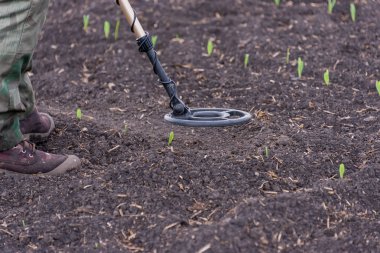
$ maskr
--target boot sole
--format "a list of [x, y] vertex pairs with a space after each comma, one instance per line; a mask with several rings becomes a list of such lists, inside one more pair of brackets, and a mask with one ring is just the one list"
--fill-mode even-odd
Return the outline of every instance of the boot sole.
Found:
[[51, 125], [48, 131], [49, 132], [43, 133], [33, 133], [25, 134], [23, 135], [25, 139], [30, 140], [30, 138], [36, 139], [38, 140], [42, 140], [47, 138], [51, 133], [54, 129], [55, 128], [55, 124], [53, 118], [48, 114], [44, 113], [40, 113], [40, 114], [45, 116], [49, 118], [49, 120], [51, 123]]
[[71, 170], [75, 169], [80, 167], [81, 163], [79, 158], [77, 156], [73, 155], [68, 155], [67, 159], [64, 162], [54, 169], [53, 170], [46, 173], [33, 174], [19, 173], [7, 170], [1, 169], [0, 170], [0, 174], [11, 175], [26, 175], [30, 176], [37, 175], [59, 175]]

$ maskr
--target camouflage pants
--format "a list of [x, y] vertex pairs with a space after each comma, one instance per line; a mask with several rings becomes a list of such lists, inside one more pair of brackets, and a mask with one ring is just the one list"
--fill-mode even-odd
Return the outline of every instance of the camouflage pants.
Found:
[[34, 93], [27, 72], [31, 70], [31, 59], [36, 45], [39, 33], [45, 19], [49, 0], [0, 0], [0, 150], [6, 150], [13, 147], [22, 141], [23, 137], [19, 126], [19, 120], [25, 117], [32, 111], [35, 105]]

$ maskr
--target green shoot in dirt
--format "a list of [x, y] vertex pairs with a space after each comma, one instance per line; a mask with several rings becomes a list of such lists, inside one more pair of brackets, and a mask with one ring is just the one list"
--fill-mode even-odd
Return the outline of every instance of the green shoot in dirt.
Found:
[[380, 81], [376, 81], [376, 88], [378, 92], [379, 96], [380, 94]]
[[83, 15], [83, 28], [86, 33], [88, 32], [89, 21], [90, 17], [89, 15]]
[[280, 6], [280, 4], [281, 0], [274, 0], [275, 5], [278, 7]]
[[301, 78], [302, 76], [303, 71], [304, 67], [304, 63], [302, 59], [299, 57], [298, 60], [298, 77]]
[[341, 179], [343, 179], [345, 174], [345, 166], [342, 162], [339, 167], [339, 175]]
[[208, 40], [207, 48], [207, 52], [208, 56], [212, 56], [210, 55], [212, 54], [214, 49], [214, 45], [211, 39]]
[[356, 7], [354, 3], [352, 3], [351, 2], [350, 7], [351, 18], [353, 22], [356, 22]]
[[128, 133], [128, 123], [127, 125], [125, 122], [123, 131], [125, 135]]
[[79, 121], [80, 120], [82, 119], [82, 113], [80, 108], [77, 108], [76, 113], [76, 117]]
[[171, 131], [169, 134], [168, 142], [168, 146], [171, 146], [174, 139], [174, 131]]
[[269, 154], [270, 152], [268, 147], [265, 147], [265, 151], [264, 154], [265, 152], [265, 157], [268, 158], [269, 158]]
[[249, 56], [249, 54], [245, 54], [244, 59], [244, 66], [246, 69], [249, 63], [250, 54]]
[[157, 35], [153, 35], [151, 38], [153, 46], [154, 48], [156, 46], [158, 37]]
[[105, 21], [104, 24], [104, 35], [106, 39], [108, 39], [110, 34], [110, 30], [111, 28], [110, 23], [109, 21]]
[[114, 34], [114, 39], [117, 40], [119, 36], [120, 22], [119, 18], [116, 23]]
[[327, 87], [330, 83], [329, 70], [327, 69], [324, 73], [324, 82]]
[[286, 59], [286, 64], [289, 64], [290, 60], [290, 48], [287, 48]]
[[336, 0], [328, 0], [328, 14], [329, 14], [331, 15], [336, 4]]

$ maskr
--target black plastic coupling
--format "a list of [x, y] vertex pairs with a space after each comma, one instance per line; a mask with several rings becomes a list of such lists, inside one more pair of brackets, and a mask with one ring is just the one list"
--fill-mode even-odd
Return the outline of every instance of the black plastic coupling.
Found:
[[147, 32], [146, 35], [142, 37], [137, 40], [137, 43], [139, 47], [139, 51], [142, 52], [147, 52], [153, 49], [153, 44], [150, 36]]
[[178, 101], [177, 104], [173, 105], [172, 104], [173, 115], [178, 116], [187, 114], [189, 111], [189, 109], [185, 106], [187, 105], [184, 105], [182, 101]]

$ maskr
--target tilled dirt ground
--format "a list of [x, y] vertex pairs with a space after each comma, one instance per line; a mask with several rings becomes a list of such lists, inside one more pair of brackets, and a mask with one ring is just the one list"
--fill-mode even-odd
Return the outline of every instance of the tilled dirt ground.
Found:
[[[158, 36], [157, 51], [168, 73], [177, 81], [179, 92], [190, 107], [221, 107], [242, 109], [252, 113], [253, 121], [240, 127], [216, 128], [188, 128], [170, 125], [162, 119], [168, 111], [168, 99], [163, 88], [159, 85], [145, 56], [139, 54], [133, 37], [117, 6], [111, 1], [60, 1], [54, 0], [34, 59], [33, 81], [40, 110], [49, 112], [56, 120], [56, 130], [48, 140], [38, 144], [38, 148], [55, 153], [75, 154], [81, 157], [83, 168], [58, 177], [35, 176], [29, 177], [0, 176], [0, 252], [380, 252], [380, 154], [379, 96], [374, 83], [380, 77], [380, 2], [376, 0], [356, 0], [357, 22], [351, 22], [349, 1], [339, 0], [332, 15], [327, 14], [327, 1], [284, 1], [278, 9], [272, 1], [256, 0], [177, 0], [131, 1], [143, 25], [153, 34]], [[116, 42], [113, 37], [106, 40], [103, 35], [103, 21], [109, 20], [113, 29], [117, 19], [121, 20], [120, 35]], [[90, 26], [87, 34], [82, 31], [82, 19], [84, 14], [90, 14]], [[297, 78], [297, 60], [300, 56], [305, 62], [303, 77]], [[210, 57], [205, 53], [208, 39], [214, 40], [215, 50]], [[331, 85], [323, 85], [323, 72], [330, 69]], [[343, 179], [339, 179], [338, 170], [340, 163], [345, 163], [346, 173]], [[171, 129], [176, 134], [172, 146], [168, 148], [167, 140]], [[244, 69], [243, 61], [245, 53], [250, 55], [250, 63]], [[82, 121], [76, 118], [75, 111], [78, 107], [83, 111]], [[290, 51], [290, 63], [285, 62], [288, 47]]]

